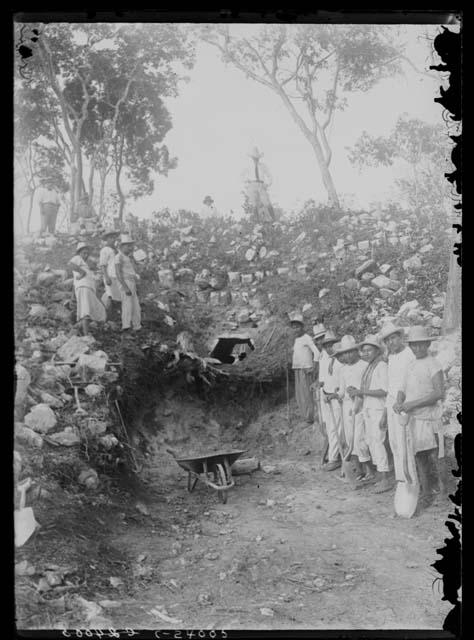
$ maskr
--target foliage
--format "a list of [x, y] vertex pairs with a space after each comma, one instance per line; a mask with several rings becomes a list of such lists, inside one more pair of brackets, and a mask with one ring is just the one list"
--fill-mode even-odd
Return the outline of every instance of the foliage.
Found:
[[[111, 168], [115, 169], [121, 217], [125, 203], [120, 180], [123, 169], [132, 184], [131, 197], [147, 194], [153, 190], [153, 173], [165, 173], [176, 165], [176, 159], [171, 158], [163, 139], [171, 127], [171, 119], [163, 101], [164, 97], [176, 95], [180, 77], [175, 66], [180, 62], [185, 69], [193, 65], [193, 52], [185, 35], [176, 25], [126, 25], [104, 24], [79, 25], [50, 23], [46, 25], [28, 25], [38, 29], [39, 37], [29, 63], [27, 79], [18, 78], [17, 82], [35, 107], [30, 108], [30, 113], [19, 113], [20, 122], [25, 118], [29, 124], [25, 135], [29, 139], [48, 134], [54, 140], [69, 165], [72, 183], [71, 198], [73, 207], [83, 189], [83, 154], [90, 159], [92, 181], [96, 166], [101, 176], [102, 186]], [[50, 129], [46, 132], [44, 122], [50, 122]]]
[[400, 160], [411, 168], [410, 177], [399, 178], [396, 182], [400, 191], [407, 199], [410, 206], [428, 211], [430, 214], [443, 212], [443, 202], [446, 202], [449, 192], [447, 184], [443, 177], [442, 166], [446, 163], [450, 146], [447, 142], [447, 135], [441, 126], [430, 124], [416, 118], [410, 118], [405, 114], [398, 119], [392, 132], [386, 137], [381, 136], [375, 137], [364, 131], [352, 149], [349, 149], [349, 158], [352, 163], [360, 167], [367, 166], [391, 166]]

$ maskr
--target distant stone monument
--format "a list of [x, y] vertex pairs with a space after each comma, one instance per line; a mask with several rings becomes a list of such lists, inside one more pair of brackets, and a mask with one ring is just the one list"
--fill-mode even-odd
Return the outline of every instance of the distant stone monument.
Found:
[[248, 200], [247, 205], [250, 214], [257, 222], [272, 222], [276, 220], [275, 212], [270, 201], [267, 189], [267, 185], [264, 180], [265, 168], [259, 163], [263, 155], [256, 146], [251, 153], [250, 156], [254, 164], [254, 179], [247, 180], [245, 192]]

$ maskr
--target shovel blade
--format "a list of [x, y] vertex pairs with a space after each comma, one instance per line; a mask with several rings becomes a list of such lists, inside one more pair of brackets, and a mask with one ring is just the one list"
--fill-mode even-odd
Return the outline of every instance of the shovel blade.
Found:
[[394, 499], [394, 507], [397, 515], [406, 518], [411, 518], [415, 513], [418, 501], [420, 489], [419, 485], [416, 483], [410, 484], [407, 482], [399, 482], [398, 481]]
[[20, 547], [24, 545], [34, 532], [37, 526], [32, 507], [28, 507], [19, 510], [15, 510], [14, 515], [15, 537], [15, 546]]
[[346, 480], [352, 488], [356, 487], [358, 483], [357, 479], [358, 471], [357, 465], [351, 460], [342, 460], [342, 471]]

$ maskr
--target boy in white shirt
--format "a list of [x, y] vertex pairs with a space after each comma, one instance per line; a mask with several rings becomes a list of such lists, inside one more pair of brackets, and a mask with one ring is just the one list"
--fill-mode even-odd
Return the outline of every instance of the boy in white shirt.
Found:
[[314, 421], [314, 409], [313, 396], [311, 386], [313, 382], [315, 367], [319, 359], [319, 353], [311, 337], [305, 332], [303, 316], [299, 314], [293, 314], [290, 321], [295, 337], [293, 349], [292, 367], [295, 375], [295, 394], [298, 407], [301, 416], [311, 425]]
[[360, 359], [358, 346], [353, 336], [347, 334], [341, 340], [336, 356], [343, 359], [343, 365], [340, 371], [338, 396], [342, 402], [342, 414], [344, 429], [344, 439], [347, 444], [353, 443], [353, 454], [359, 461], [359, 475], [358, 480], [370, 480], [373, 475], [369, 465], [370, 453], [364, 435], [364, 426], [362, 412], [362, 403], [354, 392], [360, 388], [363, 375], [367, 367], [367, 363]]
[[379, 481], [374, 488], [374, 493], [380, 493], [390, 490], [394, 484], [389, 477], [389, 465], [387, 451], [384, 444], [386, 433], [386, 401], [388, 382], [387, 364], [383, 359], [382, 345], [375, 336], [370, 335], [359, 345], [362, 357], [368, 364], [362, 377], [360, 389], [354, 390], [354, 395], [362, 399], [362, 410], [364, 421], [364, 434], [373, 463], [376, 467], [379, 474]]

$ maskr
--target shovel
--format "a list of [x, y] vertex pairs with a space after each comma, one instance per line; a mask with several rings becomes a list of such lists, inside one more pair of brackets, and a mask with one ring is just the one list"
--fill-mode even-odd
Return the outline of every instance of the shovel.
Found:
[[325, 423], [322, 418], [322, 413], [320, 399], [320, 389], [318, 388], [313, 390], [313, 395], [317, 412], [317, 418], [320, 426], [321, 434], [324, 440], [321, 458], [321, 468], [328, 460], [329, 442]]
[[25, 507], [25, 494], [31, 485], [31, 478], [28, 478], [20, 485], [17, 488], [20, 493], [20, 508], [14, 511], [15, 544], [16, 547], [20, 547], [24, 545], [34, 532], [38, 524], [35, 519], [32, 507]]
[[[357, 478], [358, 470], [356, 464], [350, 459], [353, 451], [355, 430], [355, 422], [354, 403], [353, 405], [352, 423], [351, 427], [350, 442], [347, 450], [342, 460], [342, 471], [345, 477], [352, 489], [356, 488], [359, 484]], [[341, 418], [343, 427], [344, 429], [343, 416], [343, 407], [341, 407]]]
[[[410, 417], [406, 414], [400, 414], [398, 418], [400, 426], [403, 431], [402, 444], [403, 468], [403, 473], [405, 477], [405, 481], [398, 481], [394, 499], [394, 506], [396, 514], [405, 518], [411, 518], [415, 513], [418, 501], [420, 491], [420, 487], [416, 472], [416, 464], [414, 455], [411, 447], [407, 443], [407, 427]], [[414, 471], [413, 478], [410, 473], [409, 466]]]

